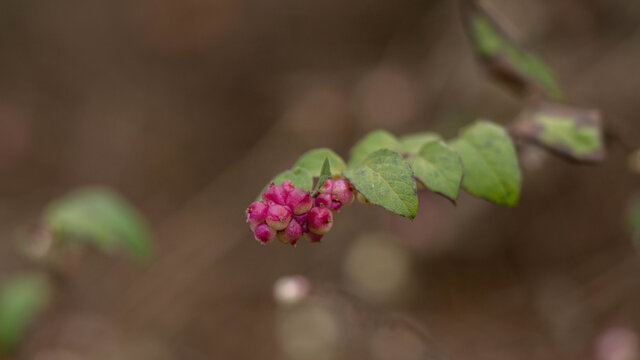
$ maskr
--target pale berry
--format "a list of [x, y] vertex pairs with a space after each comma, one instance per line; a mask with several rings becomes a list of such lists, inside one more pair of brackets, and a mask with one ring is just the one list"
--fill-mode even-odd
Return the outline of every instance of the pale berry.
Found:
[[313, 234], [323, 235], [330, 231], [332, 227], [333, 223], [333, 216], [330, 210], [326, 208], [322, 207], [313, 207], [309, 212], [308, 224], [310, 232], [315, 233]]
[[354, 200], [354, 195], [349, 182], [343, 179], [335, 181], [333, 185], [332, 192], [332, 196], [339, 201], [345, 206], [350, 205]]
[[263, 244], [265, 244], [269, 242], [275, 238], [276, 236], [276, 231], [266, 224], [263, 223], [256, 226], [254, 230], [254, 236], [257, 240]]
[[313, 199], [309, 193], [304, 191], [300, 189], [293, 189], [289, 194], [287, 200], [287, 205], [292, 211], [294, 215], [298, 215], [306, 213], [310, 210], [313, 204]]
[[277, 233], [277, 237], [280, 242], [287, 244], [295, 245], [298, 240], [302, 235], [303, 231], [301, 226], [294, 220], [292, 220], [287, 227], [283, 230]]
[[280, 205], [286, 205], [286, 202], [288, 193], [282, 185], [277, 185], [271, 184], [264, 192], [262, 196], [263, 200], [268, 204], [274, 203]]
[[267, 224], [273, 229], [278, 231], [283, 230], [289, 225], [292, 215], [291, 210], [287, 207], [281, 205], [275, 204], [270, 205], [267, 213], [266, 220]]
[[315, 205], [318, 207], [324, 207], [328, 208], [331, 206], [333, 199], [332, 201], [332, 196], [329, 194], [321, 194], [316, 197], [315, 201]]
[[268, 205], [260, 201], [256, 201], [249, 206], [246, 211], [247, 222], [252, 230], [258, 225], [265, 221], [268, 210]]
[[322, 185], [318, 191], [321, 194], [330, 194], [332, 191], [334, 183], [334, 181], [330, 179], [327, 179], [323, 185]]

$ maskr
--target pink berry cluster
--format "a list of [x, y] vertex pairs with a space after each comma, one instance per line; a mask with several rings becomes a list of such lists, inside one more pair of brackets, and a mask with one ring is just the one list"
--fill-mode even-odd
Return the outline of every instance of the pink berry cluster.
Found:
[[255, 238], [264, 245], [276, 237], [281, 243], [295, 245], [302, 236], [306, 237], [310, 242], [317, 242], [333, 227], [333, 212], [338, 212], [342, 206], [351, 204], [354, 199], [354, 191], [348, 181], [343, 179], [334, 180], [328, 179], [321, 187], [316, 195], [312, 196], [309, 192], [295, 188], [289, 180], [281, 185], [272, 184], [263, 192], [262, 201], [253, 202], [246, 210], [246, 220], [249, 226], [253, 230]]

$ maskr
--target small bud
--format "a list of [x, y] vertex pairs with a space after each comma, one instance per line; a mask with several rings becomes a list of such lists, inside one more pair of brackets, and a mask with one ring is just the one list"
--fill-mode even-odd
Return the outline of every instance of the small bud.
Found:
[[323, 185], [322, 185], [318, 191], [321, 194], [329, 194], [332, 192], [333, 184], [334, 186], [334, 181], [330, 179], [327, 179]]
[[315, 205], [318, 207], [324, 207], [329, 208], [331, 205], [333, 200], [330, 194], [320, 194], [322, 195], [318, 195], [315, 201]]
[[302, 235], [302, 227], [295, 221], [290, 221], [289, 225], [284, 230], [277, 233], [277, 237], [280, 242], [287, 244], [295, 245], [298, 240]]
[[354, 199], [354, 195], [349, 182], [343, 179], [335, 181], [333, 185], [332, 191], [332, 195], [345, 206], [350, 205]]
[[272, 204], [269, 208], [267, 213], [266, 220], [267, 224], [272, 228], [278, 231], [283, 230], [289, 225], [292, 215], [291, 210], [287, 207], [280, 205], [276, 204]]
[[337, 212], [339, 212], [339, 211], [343, 204], [339, 201], [332, 201], [332, 202], [329, 207], [330, 210]]
[[260, 201], [256, 201], [251, 204], [246, 210], [247, 222], [252, 230], [258, 225], [265, 221], [268, 209], [268, 205]]
[[331, 212], [326, 208], [322, 207], [313, 207], [309, 212], [308, 224], [310, 232], [315, 233], [313, 234], [323, 235], [329, 232], [332, 227], [333, 223], [333, 216]]
[[313, 204], [313, 199], [309, 193], [304, 191], [300, 189], [293, 189], [289, 194], [287, 201], [287, 205], [292, 211], [294, 215], [298, 215], [306, 213], [310, 210]]
[[371, 204], [367, 198], [359, 192], [356, 195], [356, 197], [359, 203], [366, 205], [370, 205]]
[[290, 192], [294, 190], [295, 188], [291, 182], [292, 181], [285, 181], [282, 185], [283, 188], [288, 192]]
[[324, 235], [320, 235], [312, 233], [305, 233], [304, 235], [307, 240], [312, 243], [319, 243], [323, 236]]
[[254, 230], [254, 235], [256, 239], [257, 240], [263, 244], [265, 244], [272, 240], [276, 237], [276, 231], [270, 227], [266, 224], [263, 223], [256, 226]]
[[264, 192], [262, 196], [264, 202], [268, 204], [274, 203], [280, 205], [286, 205], [286, 202], [288, 193], [282, 185], [277, 185], [271, 184]]

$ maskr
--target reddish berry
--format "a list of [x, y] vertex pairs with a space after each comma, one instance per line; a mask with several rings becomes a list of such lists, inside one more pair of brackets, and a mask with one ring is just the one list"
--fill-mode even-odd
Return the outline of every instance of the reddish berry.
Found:
[[270, 227], [266, 224], [263, 223], [256, 226], [254, 230], [254, 235], [256, 239], [257, 240], [264, 244], [265, 244], [272, 240], [276, 237], [276, 231]]
[[329, 207], [330, 210], [337, 212], [339, 211], [343, 204], [339, 201], [332, 201], [332, 202]]
[[325, 207], [329, 208], [331, 206], [332, 202], [332, 198], [330, 194], [320, 194], [322, 195], [318, 195], [315, 201], [315, 205], [318, 207]]
[[289, 225], [284, 230], [277, 233], [277, 237], [280, 242], [287, 244], [295, 245], [298, 240], [302, 235], [303, 231], [301, 226], [295, 221], [290, 221]]
[[291, 210], [287, 207], [280, 205], [276, 204], [272, 204], [269, 208], [267, 213], [266, 220], [267, 224], [273, 229], [278, 231], [283, 230], [289, 225], [292, 215]]
[[271, 184], [263, 193], [262, 197], [265, 203], [270, 204], [274, 203], [280, 205], [286, 205], [286, 202], [288, 193], [282, 185], [277, 185]]
[[293, 189], [289, 194], [287, 200], [287, 205], [292, 211], [294, 215], [298, 215], [303, 214], [309, 211], [313, 204], [313, 199], [309, 193], [304, 191], [300, 189]]
[[313, 234], [323, 235], [330, 231], [333, 224], [333, 215], [329, 209], [322, 207], [313, 207], [309, 212], [308, 224], [310, 232], [315, 233]]
[[333, 184], [334, 186], [334, 181], [330, 179], [327, 179], [323, 185], [322, 185], [318, 191], [321, 194], [329, 194], [332, 192]]
[[288, 192], [290, 192], [294, 190], [295, 188], [291, 182], [292, 181], [285, 181], [282, 185], [283, 188]]
[[344, 205], [350, 205], [354, 200], [354, 195], [350, 185], [348, 181], [341, 179], [335, 181], [333, 185], [332, 191], [332, 195], [339, 201]]
[[304, 235], [307, 240], [312, 243], [315, 243], [320, 242], [321, 238], [322, 240], [323, 235], [320, 235], [312, 233], [305, 233]]
[[265, 221], [268, 209], [268, 205], [260, 201], [256, 201], [251, 204], [246, 210], [247, 222], [252, 230], [258, 225]]
[[302, 225], [303, 224], [307, 222], [308, 217], [308, 213], [303, 213], [305, 214], [298, 215], [294, 215], [293, 217], [298, 223]]

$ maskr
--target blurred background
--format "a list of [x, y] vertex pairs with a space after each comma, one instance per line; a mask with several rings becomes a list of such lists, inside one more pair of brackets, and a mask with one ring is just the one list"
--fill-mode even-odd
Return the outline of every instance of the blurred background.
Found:
[[[606, 163], [594, 166], [574, 165], [535, 151], [523, 152], [523, 194], [519, 206], [509, 210], [462, 194], [457, 206], [432, 193], [421, 194], [418, 218], [412, 222], [357, 203], [341, 212], [330, 235], [320, 244], [259, 246], [245, 224], [243, 212], [265, 183], [312, 147], [331, 147], [346, 158], [351, 145], [368, 131], [382, 127], [396, 134], [432, 130], [453, 137], [460, 127], [480, 117], [508, 124], [525, 103], [488, 80], [476, 62], [461, 26], [457, 1], [289, 0], [97, 0], [89, 1], [3, 0], [0, 11], [0, 279], [29, 266], [15, 251], [15, 230], [36, 220], [50, 200], [80, 185], [103, 184], [117, 189], [145, 214], [153, 230], [157, 253], [149, 264], [137, 265], [125, 258], [89, 252], [62, 265], [64, 279], [55, 300], [11, 358], [44, 360], [117, 359], [572, 359], [639, 360], [640, 298], [640, 263], [623, 223], [626, 210], [640, 179], [628, 170], [624, 148], [610, 143]], [[635, 148], [640, 146], [640, 101], [640, 2], [632, 0], [493, 0], [485, 2], [505, 19], [507, 28], [551, 65], [572, 103], [601, 109], [605, 122]]]

